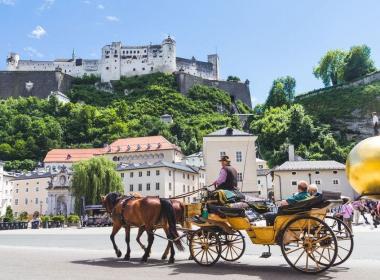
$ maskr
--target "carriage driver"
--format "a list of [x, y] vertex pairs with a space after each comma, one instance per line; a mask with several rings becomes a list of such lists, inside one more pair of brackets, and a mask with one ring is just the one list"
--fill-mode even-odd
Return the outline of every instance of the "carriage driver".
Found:
[[222, 167], [220, 171], [219, 176], [216, 181], [213, 182], [213, 185], [215, 185], [216, 189], [222, 189], [231, 191], [235, 191], [238, 190], [237, 187], [237, 172], [235, 168], [234, 168], [230, 165], [230, 161], [228, 156], [222, 156], [220, 160], [218, 161], [220, 162]]

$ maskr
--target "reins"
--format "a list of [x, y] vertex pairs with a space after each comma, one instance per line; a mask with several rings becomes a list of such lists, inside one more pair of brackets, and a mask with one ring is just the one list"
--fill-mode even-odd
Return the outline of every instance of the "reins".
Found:
[[201, 189], [197, 189], [199, 190], [196, 190], [189, 192], [179, 195], [172, 197], [169, 198], [171, 199], [177, 199], [187, 197], [199, 192], [203, 190]]

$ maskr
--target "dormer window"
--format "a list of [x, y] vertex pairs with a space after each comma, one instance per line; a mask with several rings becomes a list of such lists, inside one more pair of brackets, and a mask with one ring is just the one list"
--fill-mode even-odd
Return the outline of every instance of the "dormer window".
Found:
[[67, 154], [66, 160], [70, 160], [72, 156], [69, 154]]
[[131, 145], [127, 145], [127, 151], [129, 151], [131, 147], [129, 146]]
[[157, 146], [158, 149], [161, 148], [161, 143], [158, 143]]
[[147, 149], [150, 149], [151, 148], [151, 144], [147, 144]]
[[137, 150], [140, 150], [141, 149], [141, 145], [139, 144], [137, 144]]

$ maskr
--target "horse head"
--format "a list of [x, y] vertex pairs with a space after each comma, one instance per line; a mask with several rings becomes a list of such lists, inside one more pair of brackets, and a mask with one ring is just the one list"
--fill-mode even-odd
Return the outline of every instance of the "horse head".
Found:
[[101, 196], [102, 205], [103, 205], [108, 213], [112, 213], [112, 211], [116, 205], [119, 200], [119, 199], [121, 196], [121, 194], [117, 192], [112, 192], [110, 193], [109, 193], [105, 196]]

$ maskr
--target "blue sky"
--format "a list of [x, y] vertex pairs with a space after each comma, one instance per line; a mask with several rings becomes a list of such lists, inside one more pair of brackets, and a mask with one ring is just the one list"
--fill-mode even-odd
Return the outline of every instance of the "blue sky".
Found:
[[366, 44], [372, 48], [372, 56], [378, 68], [380, 61], [380, 32], [379, 25], [380, 1], [374, 0], [317, 0], [313, 1], [289, 0], [190, 0], [147, 0], [143, 1], [89, 0], [0, 0], [0, 69], [5, 69], [5, 60], [8, 52], [16, 51], [25, 59], [33, 59], [48, 60], [56, 58], [70, 57], [73, 47], [78, 56], [85, 58], [99, 58], [101, 47], [113, 41], [120, 41], [128, 45], [158, 43], [169, 33], [177, 40], [177, 56], [190, 57], [194, 55], [197, 59], [206, 60], [207, 54], [218, 52], [221, 60], [221, 70], [223, 79], [230, 75], [238, 75], [242, 80], [249, 79], [252, 98], [255, 103], [265, 101], [273, 79], [287, 74], [296, 78], [297, 84], [296, 92], [300, 93], [316, 88], [322, 87], [322, 83], [313, 76], [312, 68], [327, 50], [336, 48], [347, 49], [354, 44]]

